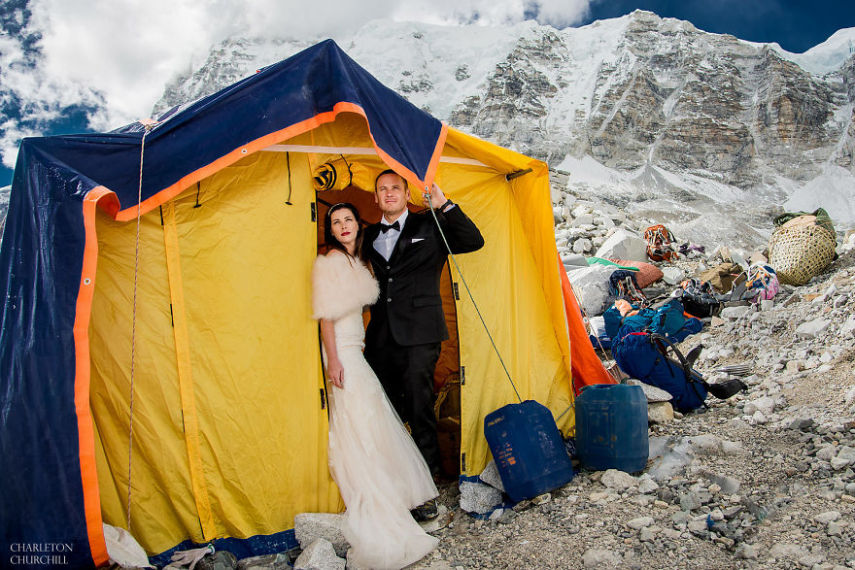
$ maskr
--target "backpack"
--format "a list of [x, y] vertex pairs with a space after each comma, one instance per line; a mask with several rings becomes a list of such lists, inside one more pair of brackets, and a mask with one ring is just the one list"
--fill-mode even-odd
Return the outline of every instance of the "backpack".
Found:
[[741, 380], [731, 379], [715, 384], [708, 384], [700, 373], [694, 370], [692, 366], [702, 347], [696, 347], [685, 357], [666, 336], [648, 332], [632, 332], [624, 335], [612, 345], [612, 354], [621, 369], [634, 378], [667, 391], [672, 397], [672, 404], [677, 411], [686, 412], [706, 406], [705, 400], [709, 392], [719, 399], [725, 399], [748, 388]]
[[697, 278], [691, 278], [682, 282], [677, 292], [686, 312], [695, 317], [700, 318], [711, 317], [720, 314], [722, 307], [722, 303], [716, 297], [712, 287], [709, 282], [703, 281]]
[[687, 375], [680, 364], [666, 357], [659, 348], [654, 339], [664, 337], [647, 332], [632, 332], [621, 336], [619, 340], [612, 344], [612, 354], [619, 367], [631, 377], [664, 390], [671, 394], [673, 408], [681, 412], [688, 412], [703, 406], [707, 395], [707, 389], [701, 382], [698, 373]]
[[650, 259], [654, 261], [665, 261], [670, 262], [678, 259], [679, 255], [674, 249], [675, 236], [663, 225], [659, 224], [648, 227], [643, 234], [643, 238], [647, 243], [647, 254]]
[[[669, 364], [679, 366], [682, 370], [687, 383], [698, 398], [704, 393], [704, 399], [707, 392], [719, 399], [727, 399], [740, 392], [747, 390], [747, 385], [737, 378], [733, 378], [713, 384], [708, 384], [701, 374], [692, 368], [704, 345], [699, 345], [692, 349], [685, 357], [676, 346], [668, 337], [662, 335], [650, 334], [650, 341]], [[703, 401], [703, 405], [707, 407]]]

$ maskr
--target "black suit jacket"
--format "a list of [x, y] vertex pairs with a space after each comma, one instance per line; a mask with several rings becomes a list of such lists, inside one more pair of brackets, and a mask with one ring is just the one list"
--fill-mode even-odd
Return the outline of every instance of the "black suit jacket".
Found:
[[[366, 345], [377, 348], [378, 334], [383, 326], [387, 326], [394, 341], [403, 346], [441, 342], [449, 337], [444, 317], [440, 292], [440, 278], [443, 267], [447, 261], [448, 252], [430, 212], [418, 213], [410, 212], [391, 256], [387, 262], [372, 246], [380, 231], [380, 223], [366, 227], [363, 243], [364, 253], [371, 263], [380, 287], [380, 295], [376, 304], [371, 307], [371, 319], [366, 332]], [[480, 249], [484, 244], [484, 239], [475, 224], [456, 205], [444, 213], [437, 212], [437, 216], [453, 253], [466, 253]]]

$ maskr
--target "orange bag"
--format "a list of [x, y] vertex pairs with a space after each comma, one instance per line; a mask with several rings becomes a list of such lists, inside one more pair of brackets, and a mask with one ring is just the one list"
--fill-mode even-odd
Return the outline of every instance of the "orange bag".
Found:
[[647, 228], [642, 236], [647, 242], [647, 253], [649, 258], [654, 261], [674, 261], [678, 259], [679, 255], [674, 249], [673, 244], [676, 240], [671, 232], [664, 225], [658, 224]]

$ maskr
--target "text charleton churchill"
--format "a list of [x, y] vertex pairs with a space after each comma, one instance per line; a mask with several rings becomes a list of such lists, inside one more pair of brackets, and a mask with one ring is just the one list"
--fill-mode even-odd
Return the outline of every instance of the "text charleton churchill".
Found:
[[73, 552], [73, 545], [70, 543], [12, 543], [9, 549], [10, 555], [8, 560], [11, 565], [59, 565], [68, 564], [67, 555], [65, 554]]

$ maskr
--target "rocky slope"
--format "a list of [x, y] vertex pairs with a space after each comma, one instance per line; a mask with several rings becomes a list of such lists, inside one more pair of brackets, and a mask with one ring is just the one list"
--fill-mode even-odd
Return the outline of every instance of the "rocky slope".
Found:
[[[709, 408], [650, 425], [650, 459], [643, 472], [632, 475], [617, 471], [579, 471], [571, 482], [545, 496], [507, 508], [492, 509], [500, 494], [487, 485], [449, 484], [442, 487], [441, 503], [450, 511], [449, 525], [433, 533], [441, 539], [437, 551], [410, 568], [437, 570], [520, 568], [809, 568], [816, 570], [855, 568], [855, 303], [855, 238], [849, 238], [830, 268], [803, 287], [785, 287], [772, 303], [734, 308], [682, 344], [684, 352], [700, 343], [705, 347], [697, 366], [711, 383], [727, 378], [727, 366], [748, 365], [747, 391], [724, 401], [709, 397]], [[345, 557], [347, 543], [322, 532], [312, 532], [298, 525], [298, 536], [306, 548], [318, 535], [331, 538], [339, 555]], [[679, 261], [675, 267], [689, 275], [715, 260], [709, 255]], [[330, 548], [325, 568], [344, 563]]]
[[[652, 457], [645, 472], [633, 478], [619, 472], [580, 472], [569, 485], [552, 494], [551, 501], [479, 520], [457, 512], [452, 527], [442, 531], [440, 550], [419, 568], [700, 568], [855, 568], [855, 349], [855, 254], [851, 247], [828, 271], [806, 286], [786, 290], [767, 311], [749, 308], [740, 316], [730, 318], [686, 340], [684, 350], [701, 342], [706, 348], [699, 365], [712, 382], [726, 374], [715, 371], [732, 364], [750, 364], [753, 373], [746, 378], [749, 391], [723, 402], [712, 399], [710, 409], [650, 429]], [[446, 499], [453, 506], [455, 490]]]

